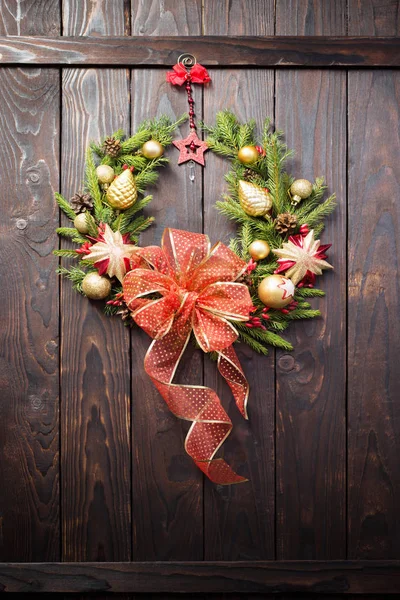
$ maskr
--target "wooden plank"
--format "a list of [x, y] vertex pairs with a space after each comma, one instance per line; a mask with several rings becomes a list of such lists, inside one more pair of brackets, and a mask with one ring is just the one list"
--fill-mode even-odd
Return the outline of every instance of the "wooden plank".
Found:
[[185, 593], [196, 595], [200, 593], [249, 594], [259, 593], [268, 594], [303, 592], [314, 598], [314, 594], [325, 594], [330, 598], [332, 594], [386, 594], [398, 594], [400, 590], [400, 561], [372, 561], [302, 561], [180, 562], [170, 562], [70, 563], [34, 563], [0, 564], [0, 590], [9, 592], [116, 593]]
[[22, 34], [25, 36], [51, 36], [58, 37], [60, 34], [60, 3], [53, 0], [25, 0], [21, 3], [20, 0], [8, 0], [0, 3], [0, 34], [18, 36]]
[[[131, 555], [130, 511], [130, 396], [129, 333], [120, 321], [104, 316], [101, 307], [74, 292], [69, 281], [63, 281], [61, 291], [62, 330], [61, 359], [62, 421], [62, 504], [63, 560], [129, 560]], [[84, 172], [85, 150], [90, 140], [100, 138], [119, 128], [129, 132], [129, 73], [125, 70], [80, 70], [66, 69], [63, 74], [62, 155], [62, 193], [68, 198], [81, 188]], [[79, 10], [80, 0], [69, 0], [63, 2], [64, 33], [78, 33], [82, 30], [92, 30], [91, 21], [95, 21], [97, 34], [123, 34], [126, 26], [123, 3], [119, 1], [119, 12], [109, 3], [103, 4], [101, 13], [92, 2], [82, 14]], [[67, 18], [71, 14], [76, 15], [74, 20]]]
[[[154, 42], [156, 37], [169, 36], [173, 36], [172, 40], [176, 44], [177, 41], [176, 36], [182, 37], [185, 36], [200, 35], [201, 31], [201, 0], [167, 0], [167, 2], [160, 2], [160, 0], [147, 0], [144, 2], [137, 0], [131, 0], [132, 26], [132, 36], [144, 36], [149, 37], [150, 43]], [[185, 46], [187, 52], [189, 46]], [[171, 65], [177, 61], [171, 61]]]
[[349, 75], [349, 291], [348, 306], [349, 322], [348, 419], [349, 536], [348, 547], [349, 557], [374, 558], [390, 558], [400, 556], [400, 524], [398, 510], [400, 499], [400, 414], [397, 401], [400, 378], [398, 363], [400, 332], [399, 320], [398, 275], [399, 250], [397, 242], [400, 213], [398, 202], [400, 171], [400, 139], [398, 133], [400, 90], [399, 72], [360, 72]]
[[[59, 322], [57, 295], [58, 283], [55, 271], [57, 260], [51, 253], [57, 243], [55, 229], [58, 223], [58, 212], [53, 201], [53, 195], [58, 186], [59, 130], [59, 74], [56, 70], [36, 69], [0, 69], [0, 116], [2, 139], [0, 150], [2, 191], [0, 196], [1, 226], [0, 259], [0, 304], [0, 377], [2, 396], [0, 403], [0, 554], [1, 560], [59, 560], [59, 439], [58, 432], [59, 386], [58, 366]], [[29, 26], [23, 9], [18, 22], [15, 7], [2, 5], [0, 13], [0, 32], [29, 33]], [[47, 18], [41, 25], [43, 33], [60, 32], [60, 15], [58, 5], [48, 6]]]
[[[281, 351], [277, 352], [277, 423], [276, 427], [277, 493], [277, 559], [336, 559], [346, 557], [346, 439], [345, 434], [346, 316], [346, 81], [344, 72], [308, 70], [289, 70], [276, 73], [276, 127], [284, 130], [287, 144], [297, 152], [295, 159], [289, 162], [288, 170], [297, 177], [304, 177], [313, 180], [316, 176], [325, 175], [330, 193], [337, 192], [338, 209], [328, 221], [324, 242], [334, 242], [328, 258], [335, 268], [335, 273], [326, 275], [317, 282], [327, 293], [327, 298], [311, 300], [312, 305], [322, 311], [322, 319], [293, 324], [285, 337], [291, 341], [296, 349], [290, 354]], [[300, 28], [290, 33], [303, 34], [302, 27], [306, 21], [303, 12], [309, 11], [309, 2], [297, 2], [298, 18], [295, 3], [290, 1], [289, 19]], [[341, 19], [335, 24], [325, 18], [316, 22], [312, 33], [343, 33]], [[285, 2], [277, 3], [277, 33], [281, 33], [280, 26], [286, 21]], [[345, 13], [345, 0], [339, 3]]]
[[[348, 312], [349, 322], [348, 339], [348, 554], [350, 558], [396, 558], [400, 556], [400, 522], [398, 514], [400, 495], [400, 469], [398, 460], [400, 448], [400, 412], [397, 404], [400, 375], [398, 367], [399, 337], [398, 269], [399, 251], [397, 244], [399, 221], [399, 208], [396, 199], [399, 192], [400, 167], [399, 106], [400, 82], [399, 73], [394, 71], [370, 73], [360, 71], [348, 74], [348, 174], [349, 222], [348, 259], [349, 271]], [[349, 5], [349, 34], [389, 35], [399, 33], [399, 2], [367, 0], [360, 15], [360, 7], [350, 0]]]
[[[274, 352], [267, 358], [258, 356], [244, 346], [238, 348], [238, 355], [250, 384], [249, 421], [245, 421], [238, 412], [230, 390], [222, 380], [214, 363], [207, 358], [205, 364], [205, 383], [218, 392], [224, 407], [228, 407], [234, 428], [222, 451], [227, 461], [242, 474], [250, 478], [250, 482], [231, 487], [215, 486], [206, 480], [205, 495], [205, 559], [210, 560], [273, 559], [275, 551], [274, 534], [275, 517], [274, 512], [275, 483], [274, 448], [274, 409], [275, 399]], [[259, 131], [265, 117], [273, 115], [274, 77], [272, 70], [254, 70], [242, 72], [235, 69], [227, 71], [210, 69], [212, 85], [205, 90], [204, 110], [206, 123], [213, 124], [217, 111], [229, 108], [242, 120], [256, 119]], [[207, 0], [204, 5], [204, 21], [205, 33], [231, 35], [240, 31], [245, 21], [248, 34], [266, 34], [273, 33], [274, 7], [273, 2], [262, 2], [265, 20], [258, 20], [257, 15], [260, 4], [253, 1], [249, 3], [236, 0], [229, 3]], [[226, 189], [224, 175], [229, 167], [229, 162], [209, 153], [204, 174], [204, 229], [213, 243], [219, 240], [228, 243], [230, 237], [235, 235], [235, 225], [216, 211], [215, 202]]]
[[0, 36], [0, 65], [14, 65], [22, 63], [29, 65], [64, 65], [80, 67], [96, 65], [107, 66], [169, 66], [176, 62], [180, 54], [188, 51], [197, 56], [199, 61], [206, 66], [231, 66], [235, 68], [243, 66], [275, 66], [280, 68], [297, 66], [306, 67], [363, 67], [398, 67], [400, 63], [400, 39], [396, 37], [379, 38], [357, 37], [295, 37], [289, 36], [279, 37], [257, 37], [191, 36], [174, 38], [169, 36], [150, 37], [146, 36], [129, 38], [108, 36], [106, 42], [98, 38], [66, 36], [61, 38]]
[[360, 0], [348, 0], [348, 33], [352, 36], [371, 36], [372, 39], [376, 36], [398, 36], [400, 32], [400, 5], [399, 0], [363, 0], [361, 3]]
[[329, 36], [344, 35], [346, 31], [346, 19], [347, 13], [345, 0], [316, 2], [312, 0], [280, 0], [276, 5], [276, 32], [279, 36], [283, 35], [294, 36], [313, 36], [318, 35]]
[[[132, 336], [132, 395], [133, 399], [132, 444], [134, 458], [132, 470], [133, 560], [201, 560], [203, 556], [203, 477], [184, 450], [184, 441], [189, 425], [171, 414], [143, 368], [144, 357], [151, 340], [146, 334], [136, 328]], [[178, 151], [172, 147], [167, 153], [172, 163], [161, 171], [157, 188], [149, 190], [155, 197], [146, 212], [156, 217], [156, 223], [141, 236], [141, 245], [159, 244], [163, 230], [167, 226], [202, 232], [202, 184], [201, 167], [197, 165], [195, 182], [189, 181], [189, 165], [177, 166]], [[132, 127], [136, 128], [143, 119], [165, 114], [174, 119], [188, 110], [186, 91], [172, 87], [165, 80], [165, 70], [138, 70], [132, 72]], [[179, 31], [201, 32], [201, 2], [189, 3], [194, 11], [187, 11], [183, 0], [168, 1], [166, 12], [157, 13], [153, 2], [143, 3], [135, 0], [132, 4], [132, 30], [145, 26], [147, 30], [157, 33], [160, 29], [174, 35], [178, 23]], [[202, 354], [188, 347], [182, 360], [175, 380], [186, 384], [202, 384]], [[198, 120], [202, 118], [201, 104], [202, 92], [196, 85], [193, 93]], [[181, 136], [186, 136], [189, 130], [187, 123], [181, 127]]]

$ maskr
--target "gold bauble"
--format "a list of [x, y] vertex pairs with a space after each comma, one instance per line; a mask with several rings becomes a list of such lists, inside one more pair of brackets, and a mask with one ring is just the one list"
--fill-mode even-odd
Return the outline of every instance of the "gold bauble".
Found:
[[82, 213], [78, 214], [74, 220], [74, 227], [77, 229], [79, 233], [83, 234], [87, 234], [89, 231], [87, 223], [86, 215], [86, 211]]
[[238, 155], [237, 155], [240, 162], [244, 164], [251, 164], [255, 162], [259, 159], [259, 153], [256, 147], [251, 145], [250, 145], [242, 147], [238, 152]]
[[254, 261], [262, 260], [268, 256], [270, 252], [270, 247], [267, 241], [261, 240], [254, 240], [249, 246], [248, 250], [251, 257]]
[[96, 169], [96, 174], [98, 178], [99, 183], [102, 184], [109, 184], [114, 180], [115, 174], [114, 170], [111, 166], [107, 165], [99, 165]]
[[240, 180], [239, 185], [238, 194], [240, 203], [244, 211], [251, 216], [264, 216], [271, 210], [273, 202], [270, 194], [266, 189], [246, 181]]
[[93, 272], [87, 274], [84, 278], [82, 282], [82, 290], [86, 296], [90, 299], [95, 300], [100, 300], [106, 298], [110, 294], [111, 290], [111, 282], [107, 277], [101, 276], [97, 273]]
[[143, 144], [141, 150], [143, 155], [148, 159], [154, 159], [158, 158], [162, 156], [164, 152], [164, 148], [161, 143], [155, 140], [151, 139]]
[[106, 197], [108, 202], [112, 208], [119, 210], [125, 210], [133, 206], [137, 199], [137, 188], [135, 180], [130, 169], [126, 169], [112, 182], [107, 191]]
[[297, 205], [302, 199], [306, 199], [311, 195], [313, 187], [311, 182], [305, 179], [296, 179], [292, 184], [290, 188], [290, 192], [292, 196], [292, 204]]
[[293, 301], [294, 297], [295, 286], [291, 280], [279, 274], [274, 274], [264, 278], [259, 285], [258, 290], [258, 298], [267, 306], [273, 308], [283, 308]]

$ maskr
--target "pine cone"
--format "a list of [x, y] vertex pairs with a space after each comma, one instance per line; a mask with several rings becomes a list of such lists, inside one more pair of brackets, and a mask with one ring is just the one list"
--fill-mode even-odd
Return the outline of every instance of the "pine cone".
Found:
[[276, 216], [274, 224], [275, 229], [279, 234], [284, 235], [288, 233], [293, 233], [297, 226], [297, 216], [290, 213], [282, 213]]
[[243, 179], [249, 180], [257, 176], [255, 172], [251, 169], [250, 168], [246, 168], [243, 173]]
[[117, 157], [119, 154], [121, 150], [121, 141], [113, 137], [107, 137], [103, 144], [103, 152], [113, 158]]
[[93, 208], [93, 198], [87, 193], [76, 193], [70, 200], [70, 204], [76, 214], [79, 214], [84, 212], [89, 211]]
[[246, 168], [243, 174], [243, 178], [244, 180], [259, 186], [264, 187], [264, 183], [263, 182], [262, 177], [253, 170], [250, 168]]

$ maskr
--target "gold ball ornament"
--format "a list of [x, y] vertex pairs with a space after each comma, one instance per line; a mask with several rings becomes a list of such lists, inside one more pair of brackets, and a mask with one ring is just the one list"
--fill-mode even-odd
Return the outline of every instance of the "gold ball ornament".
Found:
[[155, 140], [151, 139], [144, 143], [141, 149], [143, 155], [148, 159], [154, 159], [158, 158], [162, 156], [164, 152], [164, 148], [161, 143]]
[[111, 166], [107, 165], [99, 165], [96, 169], [96, 174], [98, 178], [99, 183], [102, 184], [109, 184], [114, 181], [115, 174], [114, 170]]
[[78, 232], [82, 234], [86, 234], [89, 233], [89, 229], [87, 224], [86, 213], [87, 212], [83, 212], [83, 213], [78, 214], [74, 220], [74, 225]]
[[95, 300], [100, 300], [106, 298], [110, 294], [111, 290], [111, 281], [107, 277], [101, 276], [97, 273], [93, 272], [87, 274], [84, 278], [82, 282], [82, 290], [86, 296], [90, 299]]
[[243, 164], [251, 164], [255, 162], [259, 159], [259, 153], [256, 147], [254, 146], [249, 145], [242, 147], [238, 152], [238, 156], [237, 154], [239, 161]]
[[311, 182], [305, 179], [296, 179], [292, 184], [290, 188], [290, 193], [292, 197], [292, 205], [297, 205], [302, 199], [306, 199], [311, 195], [313, 187]]
[[271, 210], [273, 202], [272, 197], [266, 189], [247, 181], [240, 180], [238, 190], [239, 201], [244, 211], [251, 216], [265, 216]]
[[107, 191], [106, 198], [111, 207], [118, 210], [125, 210], [131, 207], [136, 202], [138, 193], [135, 179], [130, 169], [125, 169], [110, 185]]
[[259, 285], [258, 290], [258, 298], [267, 306], [273, 308], [283, 308], [292, 302], [294, 299], [295, 286], [291, 280], [279, 274], [274, 274], [264, 278]]
[[248, 250], [251, 257], [254, 261], [262, 260], [268, 256], [270, 252], [270, 246], [266, 241], [262, 240], [254, 240], [249, 246]]

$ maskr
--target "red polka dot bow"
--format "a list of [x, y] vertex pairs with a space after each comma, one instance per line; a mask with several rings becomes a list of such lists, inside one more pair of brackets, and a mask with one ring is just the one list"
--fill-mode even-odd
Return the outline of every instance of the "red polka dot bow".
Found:
[[213, 482], [221, 484], [237, 483], [246, 480], [234, 472], [223, 459], [213, 459], [214, 455], [228, 436], [232, 428], [232, 423], [222, 406], [216, 392], [204, 386], [183, 385], [171, 383], [192, 331], [203, 352], [218, 352], [218, 368], [232, 390], [237, 405], [243, 416], [247, 418], [246, 407], [249, 389], [248, 384], [232, 345], [238, 335], [231, 321], [248, 321], [252, 303], [247, 286], [236, 281], [246, 268], [246, 263], [222, 243], [217, 243], [212, 249], [206, 235], [171, 229], [165, 229], [160, 247], [147, 247], [139, 251], [148, 268], [137, 268], [129, 272], [123, 280], [124, 297], [136, 323], [154, 339], [145, 357], [145, 369], [172, 412], [181, 419], [192, 421], [185, 443], [185, 448], [196, 464]]

